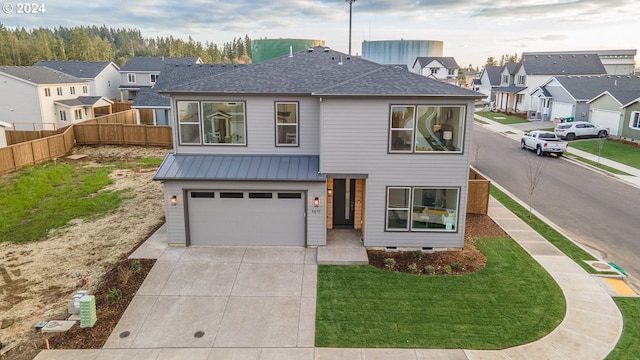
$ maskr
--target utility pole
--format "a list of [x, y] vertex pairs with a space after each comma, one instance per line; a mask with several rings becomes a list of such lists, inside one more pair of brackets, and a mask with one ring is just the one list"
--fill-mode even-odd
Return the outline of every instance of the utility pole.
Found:
[[349, 28], [349, 47], [348, 54], [351, 55], [351, 48], [352, 28], [352, 6], [355, 1], [356, 3], [356, 0], [344, 0], [348, 3], [349, 3]]

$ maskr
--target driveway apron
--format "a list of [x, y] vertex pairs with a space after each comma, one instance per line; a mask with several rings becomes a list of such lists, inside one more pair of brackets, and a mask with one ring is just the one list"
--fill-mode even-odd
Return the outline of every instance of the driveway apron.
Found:
[[104, 346], [105, 349], [188, 348], [253, 348], [314, 347], [315, 307], [317, 278], [316, 249], [284, 247], [169, 247], [163, 252]]

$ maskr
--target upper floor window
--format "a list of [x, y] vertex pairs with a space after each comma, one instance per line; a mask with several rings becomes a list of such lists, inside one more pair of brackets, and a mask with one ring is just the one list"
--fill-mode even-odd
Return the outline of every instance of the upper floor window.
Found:
[[636, 129], [640, 129], [640, 112], [638, 111], [633, 111], [635, 112], [631, 112], [629, 127]]
[[417, 105], [391, 105], [389, 144], [389, 153], [416, 153], [439, 152], [461, 152], [462, 148], [465, 122], [465, 108], [461, 106], [439, 106]]
[[519, 75], [517, 81], [518, 84], [521, 85], [525, 85], [526, 80], [526, 76], [524, 75]]
[[509, 82], [509, 75], [503, 75], [502, 78], [502, 84], [508, 84]]
[[433, 74], [437, 74], [439, 70], [440, 69], [436, 67], [432, 67], [431, 69], [430, 67], [430, 73]]
[[453, 69], [448, 69], [448, 75], [451, 76], [455, 76], [456, 74], [456, 70], [458, 69], [455, 69], [451, 68]]
[[128, 83], [136, 83], [136, 74], [132, 73], [128, 73], [127, 75]]
[[62, 87], [57, 87], [57, 95], [61, 96], [62, 94], [63, 96], [63, 91]]
[[276, 146], [298, 146], [298, 103], [294, 102], [278, 102], [276, 105]]
[[85, 94], [89, 93], [88, 92], [88, 86], [84, 85], [82, 88], [82, 92]]
[[74, 112], [74, 116], [75, 120], [81, 120], [82, 118], [82, 110], [80, 109], [75, 109]]
[[44, 89], [45, 95], [46, 97], [50, 97], [51, 96], [51, 92], [50, 88], [46, 88]]
[[70, 87], [70, 94], [73, 95], [77, 92], [75, 92], [75, 87], [71, 86], [73, 87]]
[[388, 187], [386, 199], [386, 222], [385, 231], [444, 231], [455, 232], [457, 228], [457, 218], [459, 198], [459, 188], [420, 187]]
[[178, 119], [181, 144], [207, 144], [216, 145], [221, 144], [246, 145], [246, 125], [245, 106], [244, 102], [198, 102], [180, 101], [177, 103], [178, 113]]
[[152, 83], [156, 83], [159, 76], [158, 74], [150, 74], [150, 82]]

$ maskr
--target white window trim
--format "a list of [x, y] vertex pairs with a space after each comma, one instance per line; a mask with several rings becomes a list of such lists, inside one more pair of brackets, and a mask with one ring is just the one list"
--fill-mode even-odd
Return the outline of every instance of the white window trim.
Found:
[[[275, 103], [275, 126], [276, 124], [275, 131], [276, 129], [275, 136], [275, 143], [277, 147], [299, 147], [299, 103], [294, 101], [286, 102], [288, 101], [279, 101]], [[278, 123], [278, 104], [295, 105], [296, 117], [296, 123]], [[279, 134], [278, 127], [281, 126], [285, 126], [289, 127], [291, 126], [295, 126], [295, 143], [289, 143], [285, 142], [283, 143], [279, 142], [278, 135]]]
[[136, 74], [134, 73], [128, 73], [127, 75], [127, 79], [128, 83], [136, 83]]
[[150, 83], [154, 84], [156, 83], [159, 76], [159, 74], [150, 74]]
[[[629, 126], [630, 128], [636, 130], [640, 130], [640, 111], [632, 111], [630, 115], [630, 119]], [[634, 122], [634, 116], [637, 120], [636, 121], [637, 126], [633, 126]]]

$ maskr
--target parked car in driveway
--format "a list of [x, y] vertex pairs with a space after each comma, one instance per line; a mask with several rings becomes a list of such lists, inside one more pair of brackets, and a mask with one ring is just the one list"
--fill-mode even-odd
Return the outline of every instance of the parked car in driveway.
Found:
[[575, 121], [577, 122], [564, 123], [558, 124], [554, 131], [557, 136], [562, 139], [565, 139], [570, 141], [579, 138], [596, 137], [603, 138], [607, 137], [609, 133], [609, 129], [604, 127], [587, 122], [581, 121]]
[[538, 156], [551, 153], [555, 154], [559, 159], [563, 154], [567, 150], [568, 142], [559, 140], [553, 132], [547, 131], [540, 131], [536, 130], [523, 134], [521, 141], [521, 148], [534, 150]]

